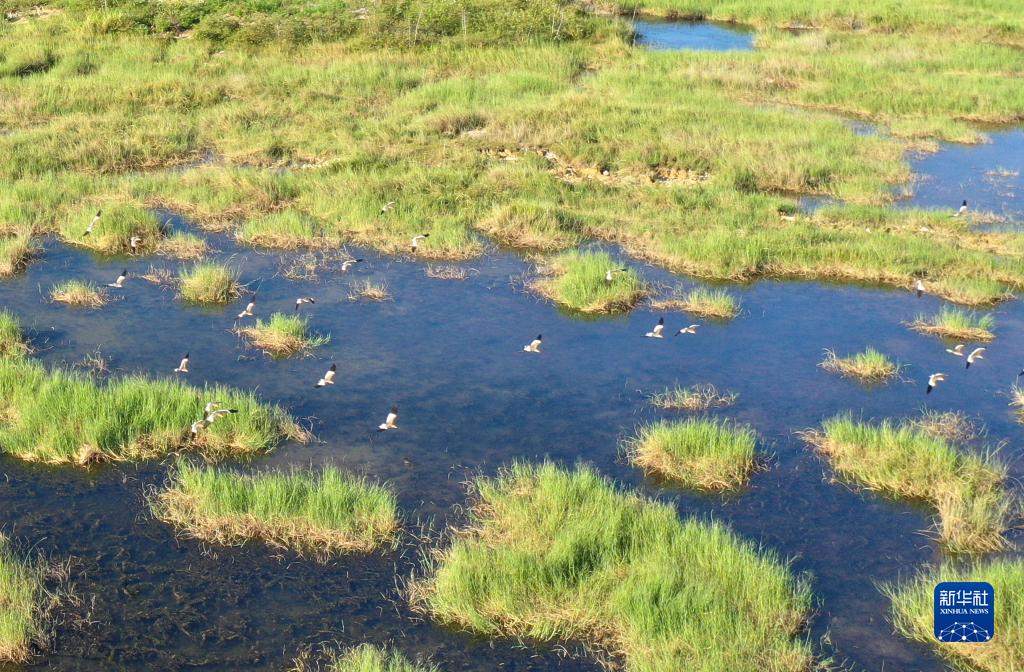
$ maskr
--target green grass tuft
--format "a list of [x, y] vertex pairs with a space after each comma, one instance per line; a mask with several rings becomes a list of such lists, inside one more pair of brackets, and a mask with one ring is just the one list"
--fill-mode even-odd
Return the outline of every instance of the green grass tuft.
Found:
[[727, 320], [736, 317], [740, 310], [740, 302], [726, 290], [697, 287], [684, 294], [679, 294], [663, 299], [652, 301], [651, 305], [654, 310], [676, 310], [683, 311], [703, 317]]
[[436, 666], [422, 666], [411, 663], [407, 658], [397, 651], [384, 649], [368, 644], [364, 644], [343, 651], [327, 650], [315, 659], [311, 653], [306, 653], [294, 662], [288, 672], [441, 672]]
[[181, 260], [194, 260], [205, 256], [208, 250], [208, 246], [205, 239], [187, 232], [175, 231], [161, 240], [157, 247], [157, 254]]
[[323, 557], [346, 552], [369, 552], [393, 540], [399, 527], [396, 496], [386, 488], [343, 473], [330, 466], [319, 472], [262, 473], [250, 475], [206, 466], [195, 466], [183, 461], [171, 473], [167, 488], [156, 496], [153, 506], [157, 516], [195, 537], [223, 544], [240, 544], [257, 539], [269, 544]]
[[824, 370], [859, 379], [866, 382], [881, 382], [897, 376], [901, 367], [899, 363], [894, 363], [888, 356], [869, 346], [865, 351], [846, 357], [838, 357], [834, 351], [826, 350], [826, 359], [819, 364]]
[[938, 539], [954, 553], [981, 553], [1003, 549], [1007, 543], [1003, 536], [1016, 514], [1017, 504], [1004, 487], [1007, 469], [992, 456], [959, 450], [950, 442], [909, 423], [898, 425], [885, 421], [876, 425], [855, 421], [850, 415], [840, 415], [825, 421], [821, 431], [806, 432], [803, 437], [828, 459], [839, 477], [872, 490], [900, 499], [927, 503], [937, 510]]
[[242, 288], [239, 282], [240, 275], [238, 270], [226, 264], [211, 262], [199, 262], [181, 271], [179, 277], [180, 293], [185, 300], [196, 303], [217, 304], [225, 304], [231, 302], [241, 294]]
[[[560, 305], [577, 312], [594, 314], [627, 311], [636, 305], [648, 292], [646, 285], [632, 269], [621, 270], [621, 264], [605, 252], [585, 252], [571, 251], [556, 256], [546, 261], [540, 270], [543, 277], [533, 282], [532, 286], [537, 292]], [[609, 269], [614, 271], [611, 282], [606, 282], [606, 273]]]
[[330, 336], [310, 333], [307, 317], [298, 315], [291, 315], [278, 312], [272, 314], [269, 320], [257, 319], [255, 325], [241, 329], [240, 333], [251, 341], [252, 345], [276, 357], [287, 357], [330, 342]]
[[77, 280], [67, 280], [54, 285], [50, 291], [50, 297], [52, 301], [59, 302], [78, 307], [95, 308], [100, 308], [107, 304], [108, 299], [106, 291], [92, 282]]
[[943, 307], [938, 314], [928, 317], [920, 315], [909, 326], [916, 331], [926, 334], [961, 340], [990, 341], [994, 339], [993, 331], [995, 324], [995, 319], [991, 314], [979, 315], [959, 309]]
[[[97, 206], [82, 207], [75, 211], [61, 222], [59, 232], [65, 243], [86, 248], [102, 254], [111, 255], [131, 252], [130, 241], [133, 236], [139, 236], [142, 240], [137, 249], [142, 252], [155, 251], [164, 234], [156, 217], [150, 210], [133, 205], [117, 204], [102, 204]], [[98, 209], [102, 211], [101, 219], [88, 236], [83, 235]]]
[[292, 209], [270, 213], [245, 221], [237, 234], [238, 240], [245, 244], [262, 247], [282, 249], [293, 249], [325, 245], [336, 245], [339, 239], [326, 237], [323, 227], [307, 214]]
[[[123, 461], [153, 459], [184, 450], [195, 450], [210, 459], [243, 458], [266, 453], [284, 437], [303, 441], [307, 435], [280, 407], [261, 404], [254, 394], [219, 386], [195, 389], [176, 380], [150, 380], [140, 376], [128, 376], [100, 385], [81, 374], [59, 369], [47, 371], [37, 361], [0, 360], [0, 416], [6, 419], [0, 430], [0, 450], [21, 459], [56, 464], [68, 463], [84, 465], [97, 460]], [[239, 412], [217, 420], [192, 440], [189, 433], [192, 423], [202, 418], [206, 402], [216, 401]]]
[[756, 466], [756, 434], [751, 428], [727, 422], [708, 419], [688, 419], [678, 422], [661, 421], [641, 426], [636, 436], [626, 440], [623, 444], [631, 462], [648, 473], [700, 490], [729, 490], [743, 486]]
[[8, 539], [0, 533], [0, 663], [26, 663], [30, 657], [31, 645], [38, 642], [44, 635], [42, 622], [45, 609], [46, 591], [44, 586], [45, 568], [42, 563], [24, 559], [15, 554]]
[[30, 232], [23, 232], [7, 236], [0, 236], [0, 277], [9, 277], [24, 269], [31, 258], [39, 253], [39, 248]]
[[696, 669], [719, 672], [805, 671], [813, 664], [809, 644], [798, 636], [812, 605], [808, 583], [792, 576], [776, 555], [738, 537], [721, 524], [679, 519], [675, 507], [620, 490], [588, 466], [567, 472], [548, 462], [538, 465], [516, 464], [493, 479], [481, 478], [474, 483], [479, 496], [466, 528], [458, 532], [451, 546], [434, 557], [429, 575], [410, 584], [412, 603], [438, 620], [486, 636], [524, 637], [541, 641], [579, 641], [623, 659], [627, 670], [662, 671]]
[[[904, 583], [885, 586], [883, 590], [891, 601], [891, 615], [897, 632], [906, 638], [932, 647], [958, 670], [977, 670], [985, 672], [1015, 672], [1024, 668], [1024, 602], [1018, 597], [1024, 594], [1024, 561], [1018, 558], [1002, 558], [991, 561], [967, 566], [951, 563], [930, 571], [924, 571]], [[941, 582], [983, 582], [992, 584], [996, 597], [994, 605], [997, 632], [992, 640], [983, 644], [941, 643], [935, 639], [933, 626], [935, 586]]]
[[7, 359], [7, 358], [20, 359], [29, 354], [30, 348], [26, 340], [19, 320], [13, 313], [6, 309], [0, 309], [0, 358]]

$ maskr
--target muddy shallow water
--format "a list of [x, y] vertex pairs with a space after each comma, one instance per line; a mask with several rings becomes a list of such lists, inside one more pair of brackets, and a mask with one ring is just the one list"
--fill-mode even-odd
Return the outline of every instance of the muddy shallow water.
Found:
[[[928, 649], [894, 635], [876, 584], [894, 580], [944, 556], [926, 534], [929, 511], [834, 484], [827, 466], [793, 434], [841, 411], [871, 418], [914, 416], [923, 409], [965, 411], [986, 424], [989, 444], [1006, 442], [1001, 454], [1015, 479], [1024, 477], [1023, 430], [1007, 406], [1007, 391], [1024, 362], [1024, 309], [1018, 301], [997, 308], [997, 337], [983, 362], [966, 373], [940, 340], [910, 332], [902, 323], [943, 304], [905, 291], [801, 282], [765, 282], [729, 288], [743, 301], [743, 314], [729, 323], [704, 322], [697, 336], [655, 340], [642, 338], [659, 317], [644, 306], [621, 318], [578, 319], [524, 292], [518, 280], [530, 267], [517, 256], [497, 249], [468, 264], [470, 278], [461, 282], [426, 278], [424, 263], [352, 249], [368, 260], [346, 275], [324, 271], [317, 282], [285, 280], [281, 261], [298, 256], [239, 248], [226, 236], [203, 234], [259, 293], [258, 315], [291, 310], [295, 297], [314, 295], [310, 324], [333, 339], [310, 356], [276, 361], [246, 347], [230, 330], [245, 298], [221, 309], [184, 305], [171, 289], [138, 278], [152, 265], [176, 271], [182, 264], [158, 258], [103, 258], [47, 240], [45, 253], [21, 276], [0, 283], [0, 304], [20, 316], [47, 366], [70, 365], [99, 350], [114, 371], [169, 375], [184, 351], [192, 352], [190, 383], [217, 382], [256, 390], [308, 422], [320, 441], [306, 446], [287, 444], [243, 469], [334, 464], [390, 483], [398, 493], [410, 532], [459, 519], [466, 479], [516, 460], [588, 461], [624, 485], [676, 504], [681, 515], [725, 520], [741, 534], [793, 559], [793, 570], [810, 572], [820, 604], [807, 635], [820, 653], [857, 670], [945, 670]], [[412, 657], [433, 660], [444, 670], [597, 670], [590, 658], [559, 656], [552, 645], [487, 640], [441, 628], [413, 614], [401, 596], [400, 581], [418, 568], [420, 545], [411, 538], [390, 554], [345, 557], [324, 565], [259, 545], [226, 549], [180, 538], [148, 513], [145, 496], [164, 479], [166, 464], [120, 465], [85, 470], [36, 466], [0, 455], [0, 529], [56, 559], [70, 559], [75, 600], [64, 606], [51, 650], [32, 665], [65, 670], [243, 669], [281, 670], [302, 646], [325, 641], [392, 643]], [[657, 417], [683, 417], [652, 410], [646, 396], [676, 384], [710, 383], [740, 395], [736, 405], [715, 413], [754, 425], [772, 462], [738, 495], [703, 497], [654, 482], [620, 460], [617, 443], [639, 423]], [[985, 174], [993, 169], [1020, 170], [996, 144], [949, 150], [916, 161], [917, 170], [935, 177], [917, 185], [916, 201], [939, 208], [958, 201], [968, 187], [980, 203], [988, 203]], [[817, 365], [827, 347], [845, 355], [873, 345], [907, 365], [902, 381], [870, 388], [824, 372]], [[107, 284], [126, 265], [133, 276], [112, 304], [94, 312], [48, 302], [48, 287], [71, 276]], [[348, 283], [367, 279], [386, 282], [395, 300], [382, 303], [348, 301]], [[740, 48], [750, 34], [687, 26], [709, 48]], [[652, 283], [691, 286], [688, 280], [630, 260]], [[381, 435], [373, 431], [392, 403], [400, 404], [400, 430]], [[339, 364], [338, 384], [328, 390], [311, 387], [332, 359]], [[926, 398], [923, 381], [935, 370], [950, 373], [948, 382]], [[521, 347], [540, 331], [544, 334], [544, 354], [527, 357]], [[646, 42], [656, 48], [672, 39], [646, 29]], [[992, 199], [1005, 198], [1005, 214], [1014, 213], [1013, 199], [993, 186]], [[669, 326], [691, 322], [687, 315], [670, 314]], [[178, 217], [174, 227], [192, 228]]]

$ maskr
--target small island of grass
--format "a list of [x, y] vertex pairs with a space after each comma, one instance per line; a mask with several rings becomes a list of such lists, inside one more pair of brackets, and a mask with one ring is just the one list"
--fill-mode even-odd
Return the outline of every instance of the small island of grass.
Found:
[[1004, 487], [1007, 469], [992, 456], [960, 450], [947, 440], [908, 423], [898, 424], [886, 421], [876, 425], [857, 421], [848, 415], [841, 415], [825, 421], [821, 430], [803, 433], [805, 440], [828, 458], [837, 475], [842, 479], [903, 500], [929, 503], [937, 512], [937, 535], [950, 551], [957, 553], [980, 553], [999, 550], [1008, 544], [1003, 535], [1010, 525], [1017, 505]]
[[278, 312], [272, 314], [269, 320], [257, 319], [254, 325], [240, 329], [240, 333], [249, 340], [252, 345], [276, 357], [287, 357], [326, 344], [331, 336], [315, 334], [310, 331], [307, 318], [299, 315], [291, 315]]
[[14, 552], [8, 539], [0, 533], [0, 663], [22, 664], [29, 660], [32, 643], [40, 643], [44, 633], [43, 624], [46, 608], [47, 595], [44, 583], [45, 567], [40, 563], [25, 559]]
[[166, 488], [156, 496], [153, 506], [157, 516], [194, 537], [226, 545], [259, 540], [271, 545], [321, 557], [350, 552], [369, 552], [393, 540], [400, 524], [395, 494], [386, 488], [346, 474], [330, 466], [321, 472], [302, 472], [249, 474], [180, 462], [171, 474]]
[[814, 662], [809, 644], [800, 634], [811, 607], [811, 592], [805, 579], [794, 577], [777, 555], [743, 539], [719, 523], [679, 518], [675, 507], [620, 490], [588, 466], [566, 471], [547, 461], [541, 465], [516, 464], [493, 479], [479, 478], [474, 485], [478, 497], [465, 528], [457, 531], [452, 544], [432, 558], [429, 574], [410, 583], [412, 605], [438, 621], [484, 635], [518, 637], [542, 641], [579, 641], [624, 661], [626, 670], [717, 670], [732, 672], [806, 672]]
[[910, 324], [910, 328], [921, 333], [953, 339], [988, 342], [994, 339], [993, 329], [995, 325], [995, 318], [990, 314], [981, 315], [958, 309], [945, 307], [937, 314], [930, 317], [920, 315]]
[[865, 351], [846, 357], [839, 357], [834, 351], [826, 350], [826, 359], [818, 365], [823, 369], [830, 372], [872, 383], [882, 382], [897, 376], [901, 368], [899, 364], [891, 360], [888, 356], [872, 347], [868, 347]]
[[50, 293], [51, 300], [57, 302], [77, 307], [90, 308], [96, 309], [105, 306], [108, 301], [107, 292], [92, 282], [77, 280], [66, 280], [52, 287]]
[[653, 474], [672, 482], [699, 490], [729, 490], [743, 486], [756, 466], [756, 434], [751, 428], [709, 419], [688, 419], [680, 422], [662, 421], [640, 427], [636, 436], [626, 440], [623, 447], [631, 462], [648, 474]]
[[[632, 269], [622, 267], [621, 263], [605, 252], [585, 252], [571, 251], [556, 256], [546, 261], [540, 268], [541, 277], [533, 282], [531, 286], [536, 292], [561, 306], [580, 313], [597, 314], [629, 311], [648, 293], [646, 285]], [[612, 272], [611, 281], [606, 280], [608, 271]]]
[[398, 651], [384, 649], [367, 643], [344, 651], [329, 650], [316, 657], [306, 654], [295, 661], [289, 672], [439, 672], [439, 668], [432, 666], [423, 666], [414, 664]]
[[242, 294], [242, 287], [239, 282], [239, 272], [234, 268], [226, 264], [210, 262], [197, 262], [192, 266], [181, 271], [179, 279], [181, 296], [186, 300], [194, 303], [217, 304], [227, 304]]
[[696, 412], [731, 406], [739, 396], [735, 393], [719, 392], [714, 385], [706, 385], [696, 385], [685, 388], [677, 386], [652, 395], [650, 399], [651, 404], [657, 408], [664, 410], [679, 410]]
[[726, 290], [697, 287], [685, 293], [678, 293], [667, 298], [652, 301], [651, 305], [654, 310], [677, 311], [682, 311], [707, 318], [724, 320], [728, 320], [738, 316], [740, 309], [740, 302]]

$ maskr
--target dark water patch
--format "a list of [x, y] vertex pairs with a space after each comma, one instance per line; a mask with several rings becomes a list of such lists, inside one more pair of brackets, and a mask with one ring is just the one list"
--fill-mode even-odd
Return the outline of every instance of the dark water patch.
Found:
[[645, 19], [633, 21], [633, 29], [636, 35], [636, 44], [656, 50], [686, 50], [719, 51], [753, 50], [755, 31], [728, 24], [703, 22]]
[[[945, 668], [929, 652], [894, 635], [874, 582], [895, 580], [942, 556], [925, 535], [929, 512], [829, 482], [830, 469], [793, 434], [845, 410], [870, 419], [914, 415], [924, 408], [965, 411], [985, 419], [991, 442], [1007, 441], [1002, 453], [1014, 478], [1024, 477], [1023, 431], [1010, 412], [1005, 395], [1024, 358], [1024, 309], [1016, 302], [997, 308], [997, 338], [984, 361], [966, 373], [941, 341], [911, 332], [900, 323], [937, 310], [942, 302], [907, 292], [812, 283], [766, 281], [730, 289], [743, 302], [743, 314], [726, 324], [670, 313], [667, 326], [701, 321], [699, 335], [657, 340], [643, 338], [660, 315], [643, 307], [613, 319], [578, 320], [511, 286], [529, 267], [513, 254], [494, 253], [471, 263], [476, 272], [461, 282], [429, 279], [422, 262], [353, 249], [364, 261], [345, 275], [325, 268], [318, 281], [287, 281], [277, 271], [290, 256], [238, 248], [229, 236], [207, 236], [208, 241], [242, 269], [243, 281], [259, 287], [258, 316], [291, 309], [297, 296], [314, 296], [309, 325], [333, 338], [310, 357], [281, 360], [253, 356], [230, 330], [246, 298], [224, 307], [202, 308], [183, 303], [172, 292], [134, 277], [103, 310], [81, 311], [47, 302], [45, 288], [70, 276], [105, 284], [125, 266], [135, 276], [154, 266], [177, 270], [182, 264], [159, 258], [103, 258], [47, 240], [45, 256], [22, 275], [0, 284], [0, 302], [47, 342], [37, 355], [51, 367], [100, 350], [114, 369], [168, 377], [186, 349], [192, 356], [191, 384], [222, 383], [251, 389], [309, 422], [320, 443], [284, 446], [246, 468], [259, 469], [335, 465], [391, 483], [409, 520], [430, 520], [440, 529], [466, 500], [464, 480], [518, 459], [586, 460], [620, 482], [677, 504], [681, 514], [719, 519], [794, 561], [796, 571], [811, 571], [823, 606], [811, 626], [815, 641], [828, 630], [832, 653], [862, 669], [900, 668], [937, 672]], [[73, 616], [92, 623], [58, 630], [54, 651], [36, 664], [65, 670], [234, 669], [280, 670], [301, 645], [336, 638], [343, 644], [391, 642], [414, 657], [422, 652], [449, 670], [597, 670], [591, 661], [560, 661], [546, 644], [521, 650], [505, 639], [493, 643], [438, 627], [413, 615], [396, 589], [396, 578], [415, 571], [419, 555], [408, 547], [389, 555], [353, 556], [322, 565], [255, 545], [230, 550], [181, 539], [147, 513], [144, 491], [163, 482], [165, 470], [160, 464], [110, 466], [87, 472], [28, 465], [0, 456], [0, 527], [58, 557], [76, 557], [75, 586], [84, 603]], [[774, 462], [734, 498], [703, 497], [659, 486], [620, 460], [617, 443], [640, 422], [679, 414], [653, 410], [646, 397], [667, 387], [704, 383], [740, 394], [736, 404], [715, 414], [754, 425]], [[827, 347], [845, 355], [870, 345], [907, 364], [906, 381], [871, 389], [824, 372], [817, 365]], [[382, 303], [347, 301], [350, 282], [386, 282], [395, 299]], [[660, 269], [632, 261], [648, 281], [666, 285], [691, 284]], [[331, 361], [339, 363], [338, 385], [316, 391], [312, 387]], [[392, 403], [400, 404], [399, 431], [374, 431]], [[935, 370], [951, 373], [947, 385], [925, 398], [923, 381]], [[531, 357], [520, 350], [537, 333], [544, 333], [544, 353]]]

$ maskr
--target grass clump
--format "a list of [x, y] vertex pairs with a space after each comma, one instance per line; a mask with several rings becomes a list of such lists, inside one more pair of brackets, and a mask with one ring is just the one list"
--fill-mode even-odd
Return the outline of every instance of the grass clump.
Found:
[[396, 650], [387, 650], [368, 644], [364, 644], [344, 651], [326, 650], [315, 662], [308, 652], [296, 660], [289, 672], [439, 672], [439, 668], [432, 666], [426, 667], [414, 664]]
[[[116, 204], [80, 208], [64, 219], [60, 225], [59, 232], [65, 243], [89, 249], [107, 255], [127, 253], [132, 251], [131, 244], [132, 237], [142, 238], [137, 250], [141, 252], [148, 252], [156, 249], [163, 235], [158, 219], [152, 211], [135, 205]], [[101, 217], [89, 235], [84, 235], [88, 225], [93, 219], [97, 211], [101, 211]]]
[[30, 259], [39, 252], [39, 248], [36, 244], [30, 232], [21, 232], [13, 235], [0, 237], [0, 277], [9, 277], [17, 273], [26, 267]]
[[224, 544], [239, 544], [258, 539], [268, 544], [324, 557], [345, 552], [369, 552], [393, 539], [399, 527], [396, 496], [385, 487], [345, 474], [331, 466], [318, 473], [305, 472], [245, 474], [206, 466], [193, 466], [182, 460], [171, 473], [167, 488], [156, 496], [153, 505], [156, 516], [197, 538]]
[[[897, 632], [906, 638], [931, 646], [958, 670], [976, 670], [986, 672], [1013, 672], [1024, 669], [1024, 602], [1018, 598], [1024, 593], [1024, 562], [1020, 559], [1001, 558], [989, 562], [966, 565], [950, 563], [929, 571], [924, 571], [905, 583], [885, 586], [883, 590], [891, 602], [891, 616]], [[996, 635], [991, 641], [983, 643], [944, 643], [936, 640], [933, 630], [935, 586], [941, 582], [987, 582], [992, 585], [996, 596], [995, 605]]]
[[993, 331], [995, 324], [995, 318], [990, 314], [980, 315], [959, 309], [944, 307], [939, 313], [930, 317], [919, 315], [914, 322], [909, 325], [912, 329], [921, 333], [959, 340], [990, 341], [994, 339]]
[[332, 242], [337, 243], [336, 239], [329, 240], [325, 238], [323, 228], [314, 220], [304, 213], [293, 210], [269, 213], [246, 221], [241, 227], [237, 235], [238, 240], [243, 243], [254, 246], [281, 249], [294, 249], [327, 244]]
[[635, 493], [623, 492], [588, 466], [566, 471], [547, 461], [539, 465], [516, 463], [493, 479], [481, 478], [475, 482], [477, 497], [467, 527], [456, 532], [452, 545], [434, 556], [428, 576], [414, 580], [410, 587], [413, 604], [442, 622], [484, 635], [584, 642], [600, 652], [623, 659], [627, 670], [663, 671], [693, 669], [721, 672], [806, 671], [813, 661], [808, 643], [797, 637], [811, 608], [811, 593], [806, 581], [793, 577], [776, 555], [740, 538], [721, 524], [679, 519], [674, 506], [653, 502]]
[[729, 490], [743, 486], [756, 466], [755, 450], [757, 439], [756, 434], [751, 428], [711, 419], [688, 419], [680, 422], [663, 421], [641, 426], [636, 436], [626, 440], [624, 446], [631, 462], [649, 474], [653, 474], [689, 487], [701, 490]]
[[189, 268], [182, 270], [179, 277], [180, 293], [185, 300], [196, 303], [219, 304], [225, 304], [231, 302], [241, 294], [242, 288], [239, 282], [239, 273], [237, 269], [225, 264], [210, 262], [198, 262]]
[[385, 283], [375, 283], [369, 280], [365, 280], [360, 282], [356, 282], [350, 285], [348, 297], [350, 301], [366, 300], [373, 301], [389, 301], [392, 297]]
[[257, 319], [255, 325], [241, 329], [240, 333], [247, 338], [256, 347], [276, 357], [287, 357], [327, 343], [330, 339], [329, 335], [312, 334], [308, 325], [308, 318], [298, 315], [291, 315], [278, 312], [271, 315], [269, 320]]
[[696, 412], [725, 407], [732, 405], [739, 396], [734, 393], [721, 393], [711, 384], [705, 385], [695, 385], [688, 388], [677, 387], [652, 395], [649, 401], [657, 408], [664, 410], [680, 410]]
[[[632, 269], [624, 268], [610, 255], [604, 252], [585, 252], [571, 251], [556, 256], [547, 261], [541, 268], [542, 277], [531, 284], [535, 291], [558, 304], [576, 312], [594, 314], [626, 311], [634, 307], [648, 292], [646, 285]], [[607, 271], [612, 271], [612, 278], [610, 282], [605, 279]]]
[[43, 624], [46, 609], [47, 593], [44, 583], [46, 570], [43, 564], [19, 557], [12, 549], [9, 540], [0, 533], [0, 662], [17, 664], [27, 662], [30, 656], [30, 648], [33, 643], [39, 643], [45, 636]]
[[932, 436], [953, 443], [964, 444], [979, 436], [979, 430], [966, 414], [961, 412], [947, 411], [943, 412], [930, 410], [925, 410], [920, 417], [909, 420], [908, 425]]
[[953, 553], [980, 553], [998, 550], [1007, 546], [1003, 534], [1016, 514], [1016, 504], [1004, 488], [1007, 469], [989, 454], [981, 455], [959, 450], [948, 441], [907, 423], [896, 424], [886, 421], [876, 425], [855, 421], [850, 415], [840, 415], [825, 421], [821, 431], [804, 432], [804, 438], [828, 459], [836, 473], [843, 479], [900, 499], [927, 503], [937, 510], [938, 539]]
[[25, 338], [20, 322], [16, 316], [7, 309], [0, 309], [0, 358], [14, 358], [19, 359], [24, 357], [30, 352], [30, 348]]
[[680, 294], [664, 299], [652, 301], [652, 308], [656, 310], [680, 310], [703, 317], [726, 320], [736, 317], [740, 310], [740, 302], [726, 290], [697, 287], [684, 294]]
[[67, 280], [51, 287], [50, 296], [52, 301], [64, 303], [75, 307], [96, 308], [101, 308], [109, 301], [106, 291], [92, 282], [77, 280]]
[[176, 231], [161, 240], [157, 247], [157, 253], [164, 256], [182, 260], [194, 260], [205, 256], [208, 250], [207, 242], [199, 236], [186, 232]]
[[838, 357], [834, 351], [826, 349], [826, 359], [818, 365], [827, 371], [849, 377], [853, 377], [866, 382], [881, 382], [897, 376], [901, 368], [899, 364], [892, 361], [888, 356], [869, 346], [865, 351], [846, 357]]
[[[25, 460], [54, 464], [86, 464], [96, 461], [120, 461], [154, 459], [183, 450], [193, 450], [212, 460], [249, 457], [269, 451], [283, 438], [305, 440], [307, 435], [280, 407], [262, 404], [254, 394], [219, 386], [196, 388], [171, 379], [152, 380], [136, 375], [114, 379], [100, 386], [86, 375], [60, 369], [48, 371], [36, 361], [0, 360], [0, 415], [5, 421], [0, 428], [0, 451]], [[216, 400], [225, 408], [238, 409], [238, 413], [221, 418], [192, 438], [189, 431], [193, 422], [202, 419], [205, 403]]]

